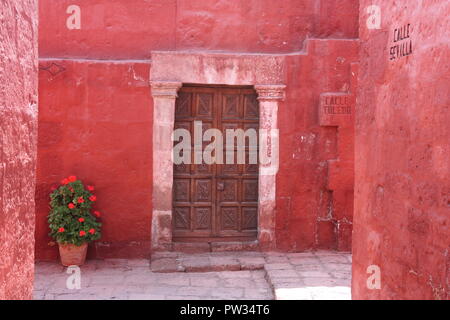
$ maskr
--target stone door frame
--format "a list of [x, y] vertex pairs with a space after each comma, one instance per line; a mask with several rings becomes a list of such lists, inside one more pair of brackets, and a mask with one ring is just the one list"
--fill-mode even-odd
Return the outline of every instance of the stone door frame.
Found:
[[[150, 82], [153, 101], [153, 193], [152, 232], [151, 242], [153, 251], [172, 251], [172, 199], [173, 175], [172, 150], [173, 146], [172, 135], [175, 119], [175, 103], [178, 91], [184, 84], [253, 86], [258, 95], [260, 118], [260, 129], [278, 129], [277, 118], [279, 105], [284, 100], [285, 84], [285, 78], [284, 57], [278, 55], [234, 54], [158, 51], [152, 53]], [[270, 175], [262, 174], [265, 165], [259, 164], [258, 205], [258, 245], [261, 250], [269, 250], [275, 248], [275, 225], [276, 175]]]

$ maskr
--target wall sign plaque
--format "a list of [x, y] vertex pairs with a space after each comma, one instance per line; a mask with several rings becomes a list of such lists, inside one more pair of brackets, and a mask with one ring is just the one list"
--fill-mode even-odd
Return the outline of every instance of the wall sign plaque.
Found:
[[353, 119], [354, 109], [354, 97], [352, 94], [342, 93], [323, 93], [320, 97], [319, 120], [321, 126], [344, 126], [351, 125]]

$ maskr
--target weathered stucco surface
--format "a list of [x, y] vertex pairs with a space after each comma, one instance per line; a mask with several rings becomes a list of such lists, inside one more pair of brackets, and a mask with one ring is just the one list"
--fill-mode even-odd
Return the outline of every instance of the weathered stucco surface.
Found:
[[[404, 1], [380, 0], [376, 2], [381, 8], [381, 28], [369, 30], [366, 26], [366, 8], [374, 1], [362, 0], [361, 4], [360, 29], [362, 47], [360, 53], [360, 72], [356, 123], [355, 210], [353, 242], [353, 299], [448, 299], [450, 277], [450, 166], [449, 57], [450, 2], [444, 0], [422, 1], [418, 0]], [[369, 275], [366, 271], [369, 265], [379, 265], [381, 273], [381, 289], [369, 290], [365, 284]], [[392, 57], [390, 48], [404, 43], [413, 50], [404, 50], [405, 56], [399, 57], [394, 47]], [[403, 32], [401, 41], [397, 32], [394, 40], [394, 31], [403, 27], [407, 30], [409, 25], [409, 32]]]
[[[358, 38], [358, 0], [166, 0], [115, 0], [111, 1], [99, 0], [58, 1], [42, 0], [40, 4], [40, 12], [43, 18], [40, 24], [40, 55], [47, 57], [87, 57], [103, 59], [149, 59], [151, 50], [218, 50], [236, 52], [257, 52], [276, 53], [298, 51], [302, 49], [306, 38]], [[66, 12], [67, 6], [77, 4], [81, 10], [81, 30], [69, 30], [65, 28], [67, 16]]]
[[[67, 8], [73, 2], [42, 0], [40, 4], [40, 109], [37, 202], [37, 259], [56, 259], [57, 249], [47, 245], [50, 240], [47, 235], [48, 194], [51, 186], [71, 173], [97, 186], [98, 208], [103, 214], [103, 238], [89, 252], [98, 257], [125, 257], [146, 256], [150, 254], [153, 178], [152, 153], [153, 101], [150, 88], [153, 69], [156, 74], [176, 72], [173, 61], [153, 66], [151, 51], [171, 51], [189, 63], [209, 65], [201, 54], [222, 51], [218, 55], [243, 55], [236, 64], [214, 62], [219, 74], [187, 74], [194, 83], [206, 78], [205, 83], [235, 84], [244, 82], [267, 85], [281, 83], [286, 85], [286, 99], [279, 105], [278, 126], [280, 130], [280, 169], [276, 179], [275, 247], [284, 251], [298, 251], [316, 248], [337, 248], [348, 251], [350, 247], [352, 207], [352, 186], [338, 189], [327, 181], [330, 175], [340, 188], [348, 175], [348, 164], [353, 161], [351, 153], [346, 146], [354, 137], [343, 132], [337, 124], [322, 126], [319, 120], [320, 94], [325, 93], [352, 93], [351, 63], [357, 61], [358, 13], [357, 1], [269, 0], [234, 1], [212, 0], [145, 0], [119, 1], [91, 0], [78, 1], [81, 11], [81, 28], [70, 30], [66, 28]], [[267, 78], [272, 72], [257, 67], [267, 65], [268, 53], [279, 55], [284, 62], [280, 79]], [[278, 68], [280, 64], [274, 59], [273, 67]], [[257, 79], [249, 79], [257, 73]]]
[[[352, 63], [357, 61], [358, 43], [354, 40], [312, 40], [308, 42], [307, 54], [287, 56], [287, 76], [286, 99], [279, 111], [278, 119], [280, 131], [280, 168], [277, 178], [277, 195], [276, 222], [277, 248], [290, 251], [301, 251], [316, 248], [349, 250], [351, 241], [352, 199], [347, 193], [352, 190], [352, 151], [344, 148], [348, 143], [352, 143], [353, 137], [352, 133], [346, 137], [337, 123], [321, 123], [319, 117], [320, 98], [323, 93], [351, 93], [353, 89]], [[350, 172], [344, 168], [332, 168], [332, 162], [342, 160], [348, 160], [350, 164]], [[352, 127], [352, 119], [343, 117], [342, 122]], [[350, 183], [345, 181], [350, 175]], [[333, 184], [340, 186], [338, 191]]]
[[36, 153], [37, 119], [37, 1], [33, 0], [1, 1], [0, 26], [0, 300], [7, 299], [31, 299], [33, 286], [34, 256], [35, 202], [34, 198]]

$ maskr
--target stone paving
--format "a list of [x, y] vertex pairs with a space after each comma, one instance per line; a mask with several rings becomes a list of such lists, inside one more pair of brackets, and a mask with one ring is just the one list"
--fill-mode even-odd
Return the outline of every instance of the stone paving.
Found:
[[[166, 270], [162, 272], [151, 271], [149, 260], [125, 260], [121, 259], [91, 260], [81, 267], [81, 289], [67, 289], [66, 282], [72, 274], [65, 273], [67, 269], [56, 263], [48, 262], [36, 262], [34, 299], [59, 300], [63, 299], [74, 300], [99, 299], [140, 300], [196, 300], [200, 299], [235, 300], [248, 299], [253, 300], [288, 299], [299, 300], [328, 299], [339, 300], [350, 299], [351, 267], [351, 254], [330, 252], [300, 253], [278, 253], [234, 252], [232, 253], [202, 254], [171, 254], [154, 258], [153, 262], [164, 259], [175, 259], [180, 267], [170, 273]], [[225, 266], [221, 270], [218, 266]]]
[[264, 267], [271, 285], [273, 288], [275, 299], [280, 300], [347, 300], [351, 299], [351, 255], [349, 254], [330, 252], [318, 252], [314, 253], [269, 254], [266, 257], [267, 262]]

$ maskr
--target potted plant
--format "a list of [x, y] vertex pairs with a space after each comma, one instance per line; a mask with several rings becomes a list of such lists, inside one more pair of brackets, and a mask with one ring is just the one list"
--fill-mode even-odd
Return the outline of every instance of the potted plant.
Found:
[[97, 221], [100, 216], [100, 212], [96, 211], [91, 212], [93, 203], [96, 201], [96, 196], [91, 192], [95, 191], [93, 186], [89, 186], [85, 189], [83, 183], [74, 176], [70, 176], [61, 181], [61, 185], [53, 190], [50, 196], [51, 200], [50, 203], [51, 209], [48, 218], [49, 227], [51, 231], [49, 235], [58, 243], [61, 262], [64, 266], [77, 265], [82, 265], [85, 261], [87, 250], [87, 246], [89, 242], [99, 239], [101, 235], [100, 231], [101, 223]]

